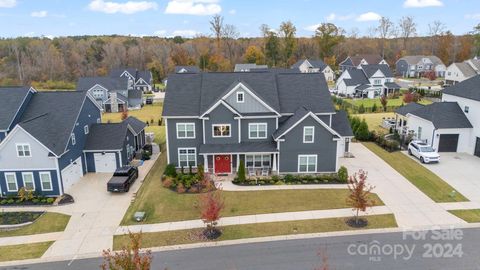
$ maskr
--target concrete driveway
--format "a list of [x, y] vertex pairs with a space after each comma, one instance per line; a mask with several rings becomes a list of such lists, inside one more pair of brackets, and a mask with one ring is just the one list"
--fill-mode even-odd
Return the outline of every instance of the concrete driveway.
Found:
[[145, 162], [139, 169], [139, 177], [128, 193], [121, 193], [115, 194], [107, 192], [106, 185], [112, 174], [99, 173], [86, 175], [75, 185], [67, 192], [73, 196], [75, 200], [74, 204], [58, 207], [51, 210], [71, 215], [70, 221], [62, 235], [46, 252], [42, 258], [69, 258], [73, 259], [77, 254], [93, 254], [100, 255], [103, 249], [112, 248], [113, 240], [113, 236], [132, 200], [144, 179], [158, 157], [158, 154], [154, 154], [151, 160]]

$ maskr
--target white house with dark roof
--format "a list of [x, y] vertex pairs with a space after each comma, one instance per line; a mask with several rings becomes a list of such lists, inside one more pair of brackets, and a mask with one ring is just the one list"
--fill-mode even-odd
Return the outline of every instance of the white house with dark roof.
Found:
[[166, 124], [167, 161], [179, 168], [196, 167], [203, 163], [206, 172], [218, 174], [235, 174], [242, 159], [249, 170], [256, 174], [263, 172], [278, 174], [299, 174], [336, 172], [339, 166], [338, 157], [349, 151], [349, 143], [353, 135], [346, 114], [335, 111], [324, 77], [317, 74], [286, 72], [268, 72], [201, 73], [195, 74], [187, 73], [170, 75], [166, 93], [162, 115]]
[[359, 68], [363, 65], [388, 65], [388, 64], [380, 55], [374, 54], [360, 54], [353, 56], [349, 56], [339, 64], [340, 70], [343, 72], [348, 69], [355, 69]]
[[459, 82], [463, 81], [479, 74], [480, 74], [480, 60], [476, 59], [471, 59], [466, 61], [457, 63], [453, 63], [447, 68], [445, 76], [445, 85], [453, 85]]
[[268, 69], [268, 66], [266, 65], [258, 65], [254, 63], [246, 63], [242, 64], [236, 64], [234, 68], [234, 72], [248, 72], [253, 71], [264, 70]]
[[394, 80], [393, 74], [388, 65], [363, 65], [357, 68], [346, 69], [337, 80], [335, 87], [338, 95], [350, 97], [373, 98], [383, 95], [398, 93], [400, 86], [395, 83]]
[[335, 80], [335, 76], [334, 72], [331, 68], [330, 66], [329, 66], [321, 60], [303, 59], [304, 60], [300, 60], [290, 67], [293, 69], [298, 69], [303, 73], [321, 73], [324, 75], [327, 82], [331, 82]]
[[405, 56], [396, 61], [396, 75], [399, 76], [411, 78], [422, 77], [428, 72], [434, 72], [437, 77], [445, 77], [446, 67], [442, 60], [436, 56], [430, 55], [431, 56], [419, 55], [413, 55], [411, 56]]
[[110, 70], [109, 77], [114, 78], [128, 78], [133, 84], [133, 89], [143, 91], [143, 92], [152, 91], [153, 87], [153, 78], [152, 73], [148, 70], [139, 70], [135, 68], [118, 68]]

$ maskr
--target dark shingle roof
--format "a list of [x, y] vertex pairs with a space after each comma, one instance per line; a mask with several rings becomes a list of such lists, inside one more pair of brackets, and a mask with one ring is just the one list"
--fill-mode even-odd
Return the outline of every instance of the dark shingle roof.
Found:
[[435, 128], [439, 129], [460, 128], [471, 128], [473, 127], [459, 106], [457, 102], [437, 102], [425, 106], [410, 113], [426, 120], [431, 121]]
[[84, 150], [90, 151], [95, 150], [119, 150], [123, 148], [128, 126], [126, 122], [121, 123], [95, 124], [91, 125], [89, 134], [86, 141], [85, 145]]
[[292, 116], [291, 116], [280, 125], [278, 129], [274, 132], [273, 137], [275, 139], [276, 139], [293, 126], [310, 112], [304, 107], [299, 107]]
[[258, 65], [254, 63], [247, 63], [243, 64], [236, 64], [234, 70], [236, 72], [246, 72], [259, 69], [264, 70], [268, 69], [268, 66], [266, 65]]
[[362, 65], [362, 69], [363, 69], [367, 77], [370, 78], [379, 70], [386, 76], [384, 77], [394, 77], [392, 72], [388, 65], [382, 64], [369, 64], [367, 65]]
[[354, 136], [350, 123], [348, 119], [347, 114], [346, 112], [342, 110], [343, 111], [338, 111], [336, 114], [332, 115], [332, 129], [342, 136], [346, 137], [350, 137]]
[[401, 87], [401, 86], [394, 82], [386, 82], [384, 85], [389, 89], [400, 89]]
[[141, 121], [134, 117], [130, 116], [123, 121], [124, 122], [130, 125], [130, 127], [134, 130], [136, 134], [138, 134], [143, 130], [144, 130], [146, 126], [145, 122]]
[[20, 121], [19, 125], [49, 149], [56, 155], [60, 155], [64, 153], [76, 120], [86, 96], [85, 92], [73, 91], [54, 91], [50, 92], [40, 92], [35, 94], [32, 98]]
[[371, 87], [370, 85], [366, 84], [362, 84], [358, 86], [354, 89], [357, 90], [362, 91], [369, 88], [370, 87]]
[[444, 94], [447, 94], [465, 98], [480, 101], [480, 75], [478, 75], [446, 88], [443, 91]]
[[267, 141], [263, 142], [243, 142], [236, 144], [204, 144], [200, 145], [199, 154], [216, 153], [236, 153], [240, 152], [244, 153], [244, 152], [248, 153], [271, 152], [277, 152], [276, 145], [273, 141]]
[[144, 80], [146, 83], [150, 83], [150, 82], [152, 79], [152, 73], [150, 71], [146, 70], [142, 71], [138, 71], [137, 73], [137, 77], [136, 80], [138, 81], [140, 78]]
[[143, 91], [141, 90], [129, 90], [128, 93], [128, 99], [137, 99], [142, 98], [143, 94]]
[[9, 87], [7, 88], [0, 88], [0, 130], [7, 130], [14, 119], [17, 113], [24, 101], [26, 97], [28, 92], [30, 91], [30, 87]]
[[345, 84], [348, 86], [358, 85], [363, 84], [368, 84], [370, 83], [364, 72], [360, 69], [351, 69], [345, 71], [346, 73], [347, 71], [351, 78], [352, 79], [344, 79]]
[[119, 77], [126, 71], [132, 76], [136, 79], [137, 71], [137, 69], [135, 68], [114, 68], [116, 69], [112, 69], [109, 74], [109, 77]]
[[405, 116], [409, 113], [411, 113], [419, 109], [424, 107], [424, 105], [417, 103], [416, 103], [413, 102], [406, 105], [400, 107], [395, 110], [395, 113]]
[[88, 90], [97, 84], [98, 84], [105, 88], [109, 91], [116, 90], [124, 90], [128, 89], [128, 78], [126, 77], [81, 77], [78, 81], [77, 86], [77, 90], [80, 91], [86, 91]]

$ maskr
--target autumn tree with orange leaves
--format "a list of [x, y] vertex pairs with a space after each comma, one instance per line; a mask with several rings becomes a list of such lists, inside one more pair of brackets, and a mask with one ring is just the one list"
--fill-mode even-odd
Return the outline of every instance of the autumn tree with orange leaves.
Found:
[[104, 261], [100, 267], [103, 270], [150, 270], [151, 266], [152, 258], [151, 251], [140, 252], [142, 233], [133, 233], [129, 232], [129, 236], [130, 242], [128, 246], [122, 248], [122, 250], [118, 252], [114, 252], [109, 249], [103, 251], [103, 257]]
[[216, 227], [221, 216], [221, 212], [224, 208], [224, 200], [221, 194], [221, 191], [217, 191], [215, 192], [209, 192], [204, 194], [200, 196], [199, 201], [200, 217], [207, 226], [207, 227], [204, 231], [204, 235], [209, 239], [214, 239], [220, 236], [221, 232]]
[[375, 206], [375, 201], [371, 197], [371, 192], [375, 187], [370, 185], [366, 182], [368, 173], [362, 170], [360, 170], [353, 175], [349, 177], [348, 188], [350, 192], [348, 196], [346, 201], [348, 205], [352, 207], [355, 212], [354, 225], [359, 226], [359, 215], [360, 211], [365, 212], [367, 208]]

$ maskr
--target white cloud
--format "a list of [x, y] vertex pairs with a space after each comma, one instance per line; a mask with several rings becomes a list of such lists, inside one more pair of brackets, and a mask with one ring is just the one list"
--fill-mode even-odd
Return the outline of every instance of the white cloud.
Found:
[[349, 20], [355, 17], [356, 16], [352, 14], [342, 15], [337, 14], [333, 13], [330, 13], [329, 15], [325, 17], [325, 20], [328, 21], [344, 21]]
[[220, 13], [222, 9], [219, 4], [219, 0], [173, 0], [169, 1], [165, 10], [165, 14], [176, 14], [197, 15], [212, 15]]
[[198, 34], [200, 34], [197, 31], [193, 30], [177, 30], [173, 31], [171, 36], [176, 36], [189, 37], [193, 37]]
[[443, 6], [443, 2], [440, 0], [406, 0], [403, 5], [404, 7], [409, 8], [415, 8], [430, 7], [434, 7]]
[[32, 14], [29, 14], [33, 17], [37, 17], [40, 18], [47, 17], [48, 13], [48, 12], [44, 10], [42, 11], [35, 11], [30, 13]]
[[11, 8], [15, 6], [16, 6], [16, 0], [0, 0], [0, 8]]
[[373, 21], [377, 21], [381, 19], [381, 16], [378, 14], [374, 12], [368, 12], [360, 15], [355, 19], [360, 22]]
[[235, 9], [231, 9], [229, 12], [229, 14], [234, 15], [235, 15], [237, 11]]
[[130, 1], [122, 3], [115, 2], [109, 1], [107, 2], [103, 0], [92, 0], [88, 6], [89, 10], [96, 11], [111, 14], [117, 13], [130, 14], [153, 9], [157, 9], [157, 3], [153, 2], [143, 1]]
[[475, 13], [477, 14], [467, 14], [464, 16], [466, 20], [467, 19], [480, 20], [480, 13]]
[[321, 24], [316, 24], [314, 25], [306, 26], [304, 29], [308, 31], [316, 31], [316, 30], [320, 25]]
[[167, 32], [166, 30], [158, 30], [154, 32], [154, 35], [159, 36], [165, 36]]

